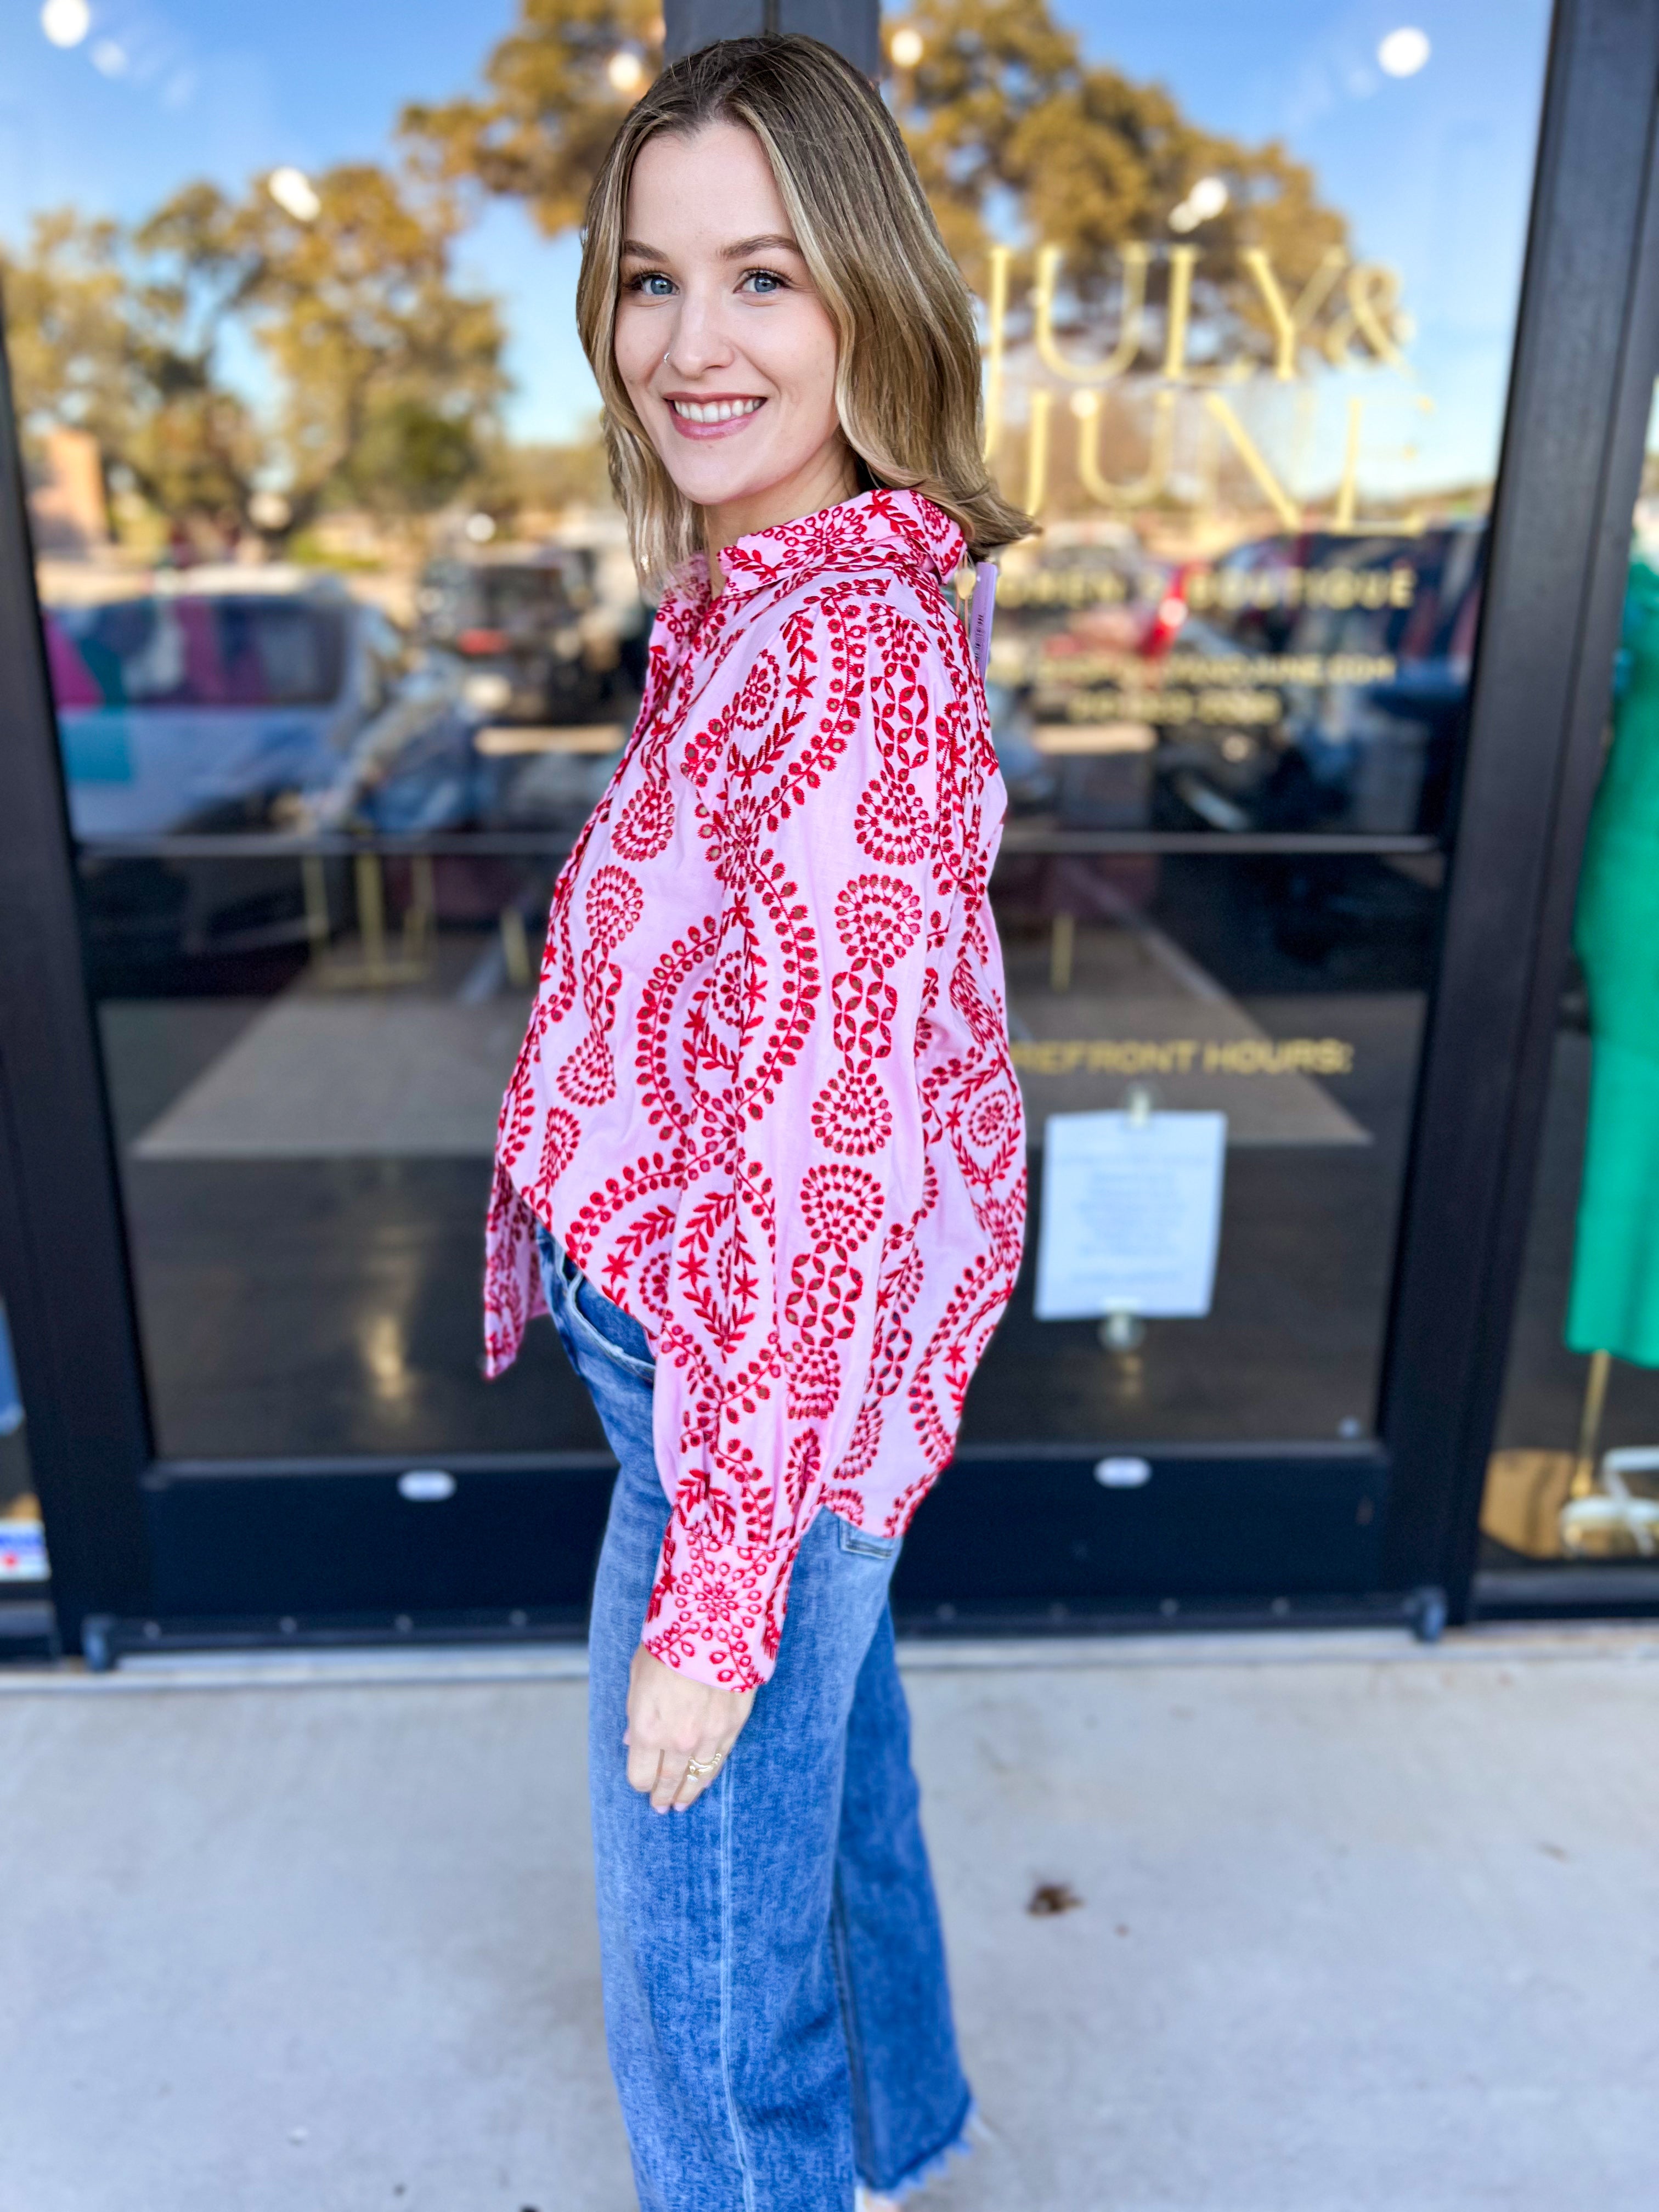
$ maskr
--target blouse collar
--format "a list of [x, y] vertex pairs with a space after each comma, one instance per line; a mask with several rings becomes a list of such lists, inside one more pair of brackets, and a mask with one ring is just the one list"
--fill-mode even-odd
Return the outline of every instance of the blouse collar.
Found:
[[[912, 490], [877, 489], [809, 515], [743, 537], [722, 550], [722, 598], [743, 598], [796, 574], [861, 564], [867, 561], [920, 568], [943, 580], [954, 574], [965, 550], [965, 537], [957, 525], [931, 501]], [[678, 595], [697, 605], [709, 599], [707, 559], [699, 553], [684, 565], [674, 581]]]

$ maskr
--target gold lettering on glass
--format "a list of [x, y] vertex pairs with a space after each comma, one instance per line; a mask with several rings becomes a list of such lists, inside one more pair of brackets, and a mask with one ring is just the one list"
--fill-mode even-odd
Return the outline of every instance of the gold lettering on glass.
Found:
[[1203, 403], [1207, 412], [1222, 428], [1246, 469], [1288, 532], [1300, 528], [1300, 511], [1276, 479], [1260, 450], [1231, 406], [1218, 392], [1206, 393]]
[[984, 455], [988, 465], [994, 461], [1001, 440], [1004, 399], [1004, 362], [1009, 271], [1012, 257], [1011, 248], [996, 245], [990, 252], [987, 366], [984, 408]]
[[[1415, 536], [1423, 533], [1427, 520], [1420, 510], [1413, 509], [1404, 517], [1381, 524], [1376, 520], [1356, 519], [1361, 440], [1367, 399], [1358, 396], [1348, 398], [1343, 464], [1328, 527], [1336, 535], [1356, 535], [1385, 527], [1394, 535]], [[1422, 412], [1432, 412], [1433, 402], [1424, 394], [1413, 395], [1412, 404]]]
[[1140, 477], [1121, 484], [1112, 484], [1103, 477], [1099, 467], [1098, 437], [1102, 402], [1095, 392], [1080, 392], [1073, 396], [1070, 407], [1078, 422], [1077, 459], [1079, 479], [1089, 495], [1101, 504], [1124, 508], [1142, 506], [1156, 497], [1167, 479], [1173, 447], [1175, 391], [1164, 388], [1154, 394], [1147, 468]]
[[1375, 359], [1407, 378], [1413, 373], [1387, 326], [1397, 315], [1401, 286], [1395, 271], [1381, 264], [1358, 264], [1348, 270], [1342, 290], [1348, 304], [1328, 331], [1323, 349], [1331, 365], [1340, 368], [1349, 365], [1348, 356], [1355, 335], [1362, 338]]
[[1170, 249], [1168, 258], [1170, 272], [1166, 319], [1165, 353], [1162, 373], [1167, 380], [1176, 383], [1187, 380], [1184, 365], [1190, 315], [1192, 275], [1198, 252], [1194, 246], [1182, 246]]
[[1122, 285], [1120, 335], [1111, 353], [1103, 362], [1079, 364], [1067, 361], [1060, 350], [1054, 335], [1054, 308], [1063, 253], [1059, 246], [1045, 246], [1038, 252], [1034, 300], [1034, 339], [1042, 365], [1059, 376], [1084, 385], [1102, 386], [1116, 379], [1136, 360], [1140, 346], [1149, 251], [1144, 244], [1129, 244], [1121, 249]]
[[1298, 345], [1327, 301], [1347, 261], [1341, 248], [1328, 247], [1293, 305], [1287, 303], [1266, 251], [1255, 247], [1245, 249], [1240, 257], [1260, 293], [1269, 316], [1275, 343], [1274, 377], [1282, 381], [1295, 381]]
[[[1202, 514], [1220, 502], [1220, 468], [1231, 453], [1285, 532], [1313, 524], [1291, 488], [1306, 477], [1320, 390], [1309, 368], [1320, 362], [1348, 373], [1368, 367], [1414, 377], [1402, 347], [1412, 334], [1396, 272], [1380, 262], [1351, 263], [1343, 247], [1325, 246], [1292, 297], [1265, 248], [1243, 247], [1237, 263], [1265, 316], [1271, 359], [1261, 359], [1259, 335], [1224, 360], [1213, 355], [1210, 293], [1198, 289], [1199, 246], [1130, 242], [1121, 246], [1118, 325], [1109, 349], [1095, 361], [1068, 356], [1057, 334], [1066, 251], [1047, 242], [1037, 246], [1029, 299], [1018, 308], [1012, 299], [1013, 247], [996, 245], [988, 254], [983, 452], [994, 466], [1006, 440], [1010, 380], [1036, 371], [1027, 386], [1024, 505], [1041, 514], [1052, 489], [1054, 387], [1045, 378], [1072, 386], [1076, 487], [1091, 501], [1125, 514], [1164, 500]], [[1413, 536], [1425, 527], [1421, 514], [1365, 519], [1358, 513], [1366, 398], [1343, 396], [1346, 416], [1328, 528], [1346, 536], [1379, 529]], [[1293, 385], [1294, 433], [1283, 451], [1226, 396], [1255, 380], [1255, 386]], [[1145, 423], [1148, 450], [1142, 474], [1113, 483], [1101, 465], [1109, 386], [1116, 389], [1119, 425]], [[1184, 475], [1176, 470], [1178, 399], [1185, 393], [1199, 405]], [[1164, 264], [1161, 333], [1147, 333], [1153, 253]], [[1417, 392], [1410, 404], [1426, 410], [1431, 404]], [[1236, 307], [1218, 327], [1236, 329]]]
[[1024, 504], [1027, 512], [1035, 515], [1042, 511], [1047, 491], [1050, 419], [1054, 399], [1053, 392], [1039, 387], [1030, 392], [1027, 450], [1027, 472]]

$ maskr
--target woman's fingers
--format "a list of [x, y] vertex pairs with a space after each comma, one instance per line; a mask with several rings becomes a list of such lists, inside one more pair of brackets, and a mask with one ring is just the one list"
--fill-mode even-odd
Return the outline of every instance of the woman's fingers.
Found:
[[684, 1753], [663, 1753], [656, 1782], [649, 1793], [653, 1811], [665, 1813], [671, 1808], [686, 1779], [688, 1760]]
[[628, 1783], [637, 1791], [650, 1797], [653, 1810], [686, 1809], [716, 1778], [752, 1710], [755, 1692], [725, 1692], [677, 1674], [641, 1646], [635, 1651], [631, 1667], [625, 1740]]
[[631, 1788], [642, 1794], [651, 1792], [656, 1785], [663, 1754], [659, 1747], [638, 1745], [630, 1741], [628, 1747], [627, 1761], [627, 1778]]
[[732, 1745], [712, 1741], [700, 1744], [692, 1753], [672, 1750], [643, 1751], [629, 1747], [627, 1776], [631, 1788], [649, 1796], [653, 1811], [686, 1810], [719, 1776]]
[[683, 1782], [672, 1802], [674, 1809], [684, 1810], [718, 1779], [731, 1747], [730, 1742], [711, 1741], [700, 1746], [687, 1766]]
[[[689, 1805], [717, 1775], [725, 1753], [715, 1758], [714, 1747], [706, 1746], [690, 1754], [683, 1751], [629, 1748], [627, 1766], [629, 1785], [640, 1794], [648, 1796], [653, 1810], [660, 1812]], [[710, 1770], [700, 1774], [692, 1771], [694, 1762]]]

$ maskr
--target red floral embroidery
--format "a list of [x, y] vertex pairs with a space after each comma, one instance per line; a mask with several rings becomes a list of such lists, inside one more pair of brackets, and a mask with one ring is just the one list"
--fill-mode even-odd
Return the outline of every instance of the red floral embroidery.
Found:
[[1006, 805], [979, 683], [941, 586], [962, 556], [961, 533], [917, 494], [875, 492], [728, 548], [718, 599], [696, 563], [659, 612], [636, 732], [556, 888], [538, 1001], [503, 1107], [487, 1235], [486, 1366], [501, 1372], [541, 1304], [532, 1230], [539, 1216], [607, 1297], [639, 1318], [654, 1347], [657, 1458], [673, 1506], [644, 1638], [664, 1661], [726, 1687], [763, 1681], [775, 1661], [794, 1553], [817, 1510], [898, 1534], [951, 1454], [967, 1383], [1013, 1288], [1024, 1232], [1024, 1133], [987, 887]]

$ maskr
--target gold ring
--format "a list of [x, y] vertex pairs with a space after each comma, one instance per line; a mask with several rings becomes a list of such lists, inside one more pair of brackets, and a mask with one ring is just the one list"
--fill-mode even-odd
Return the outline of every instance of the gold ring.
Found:
[[724, 1751], [717, 1750], [710, 1760], [704, 1762], [688, 1757], [686, 1771], [692, 1776], [701, 1778], [715, 1772], [725, 1756]]

